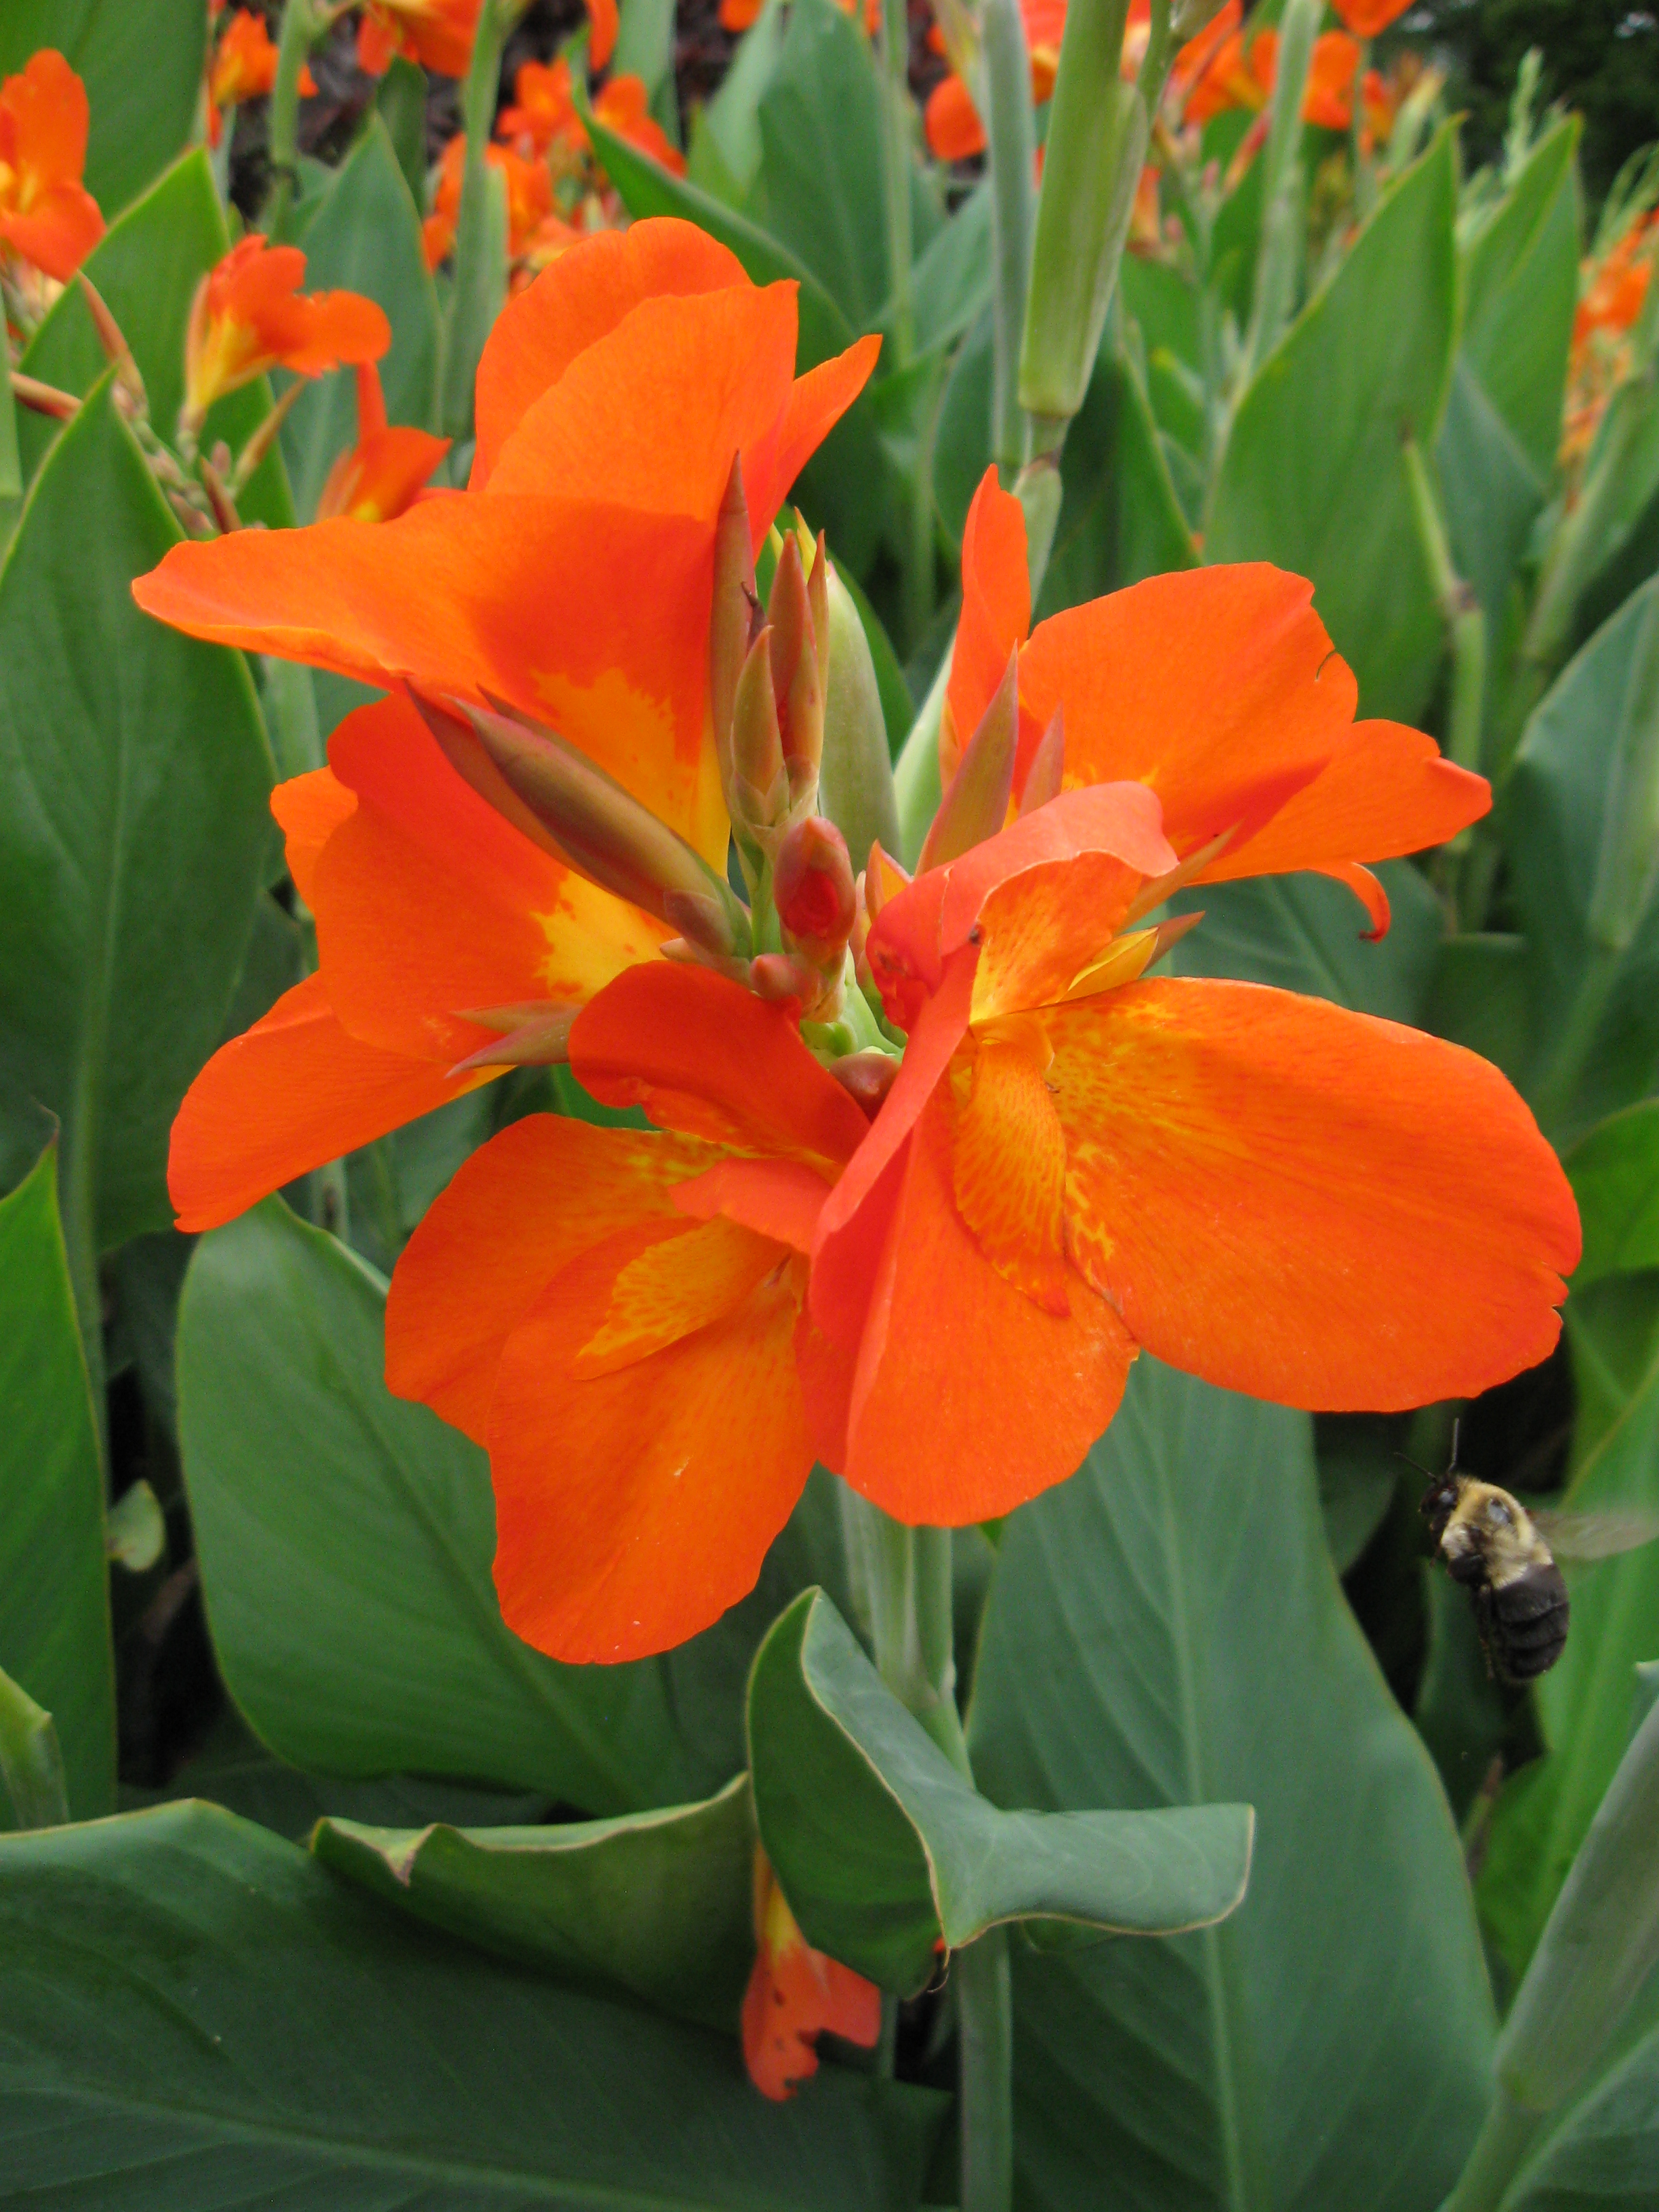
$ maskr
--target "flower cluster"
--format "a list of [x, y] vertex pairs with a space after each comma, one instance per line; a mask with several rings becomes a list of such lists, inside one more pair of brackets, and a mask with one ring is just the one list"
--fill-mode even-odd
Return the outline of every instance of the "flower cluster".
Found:
[[1581, 270], [1580, 295], [1573, 326], [1561, 453], [1564, 466], [1577, 474], [1589, 453], [1613, 392], [1629, 376], [1634, 360], [1634, 331], [1647, 301], [1659, 239], [1659, 210], [1634, 211], [1604, 252], [1586, 260]]
[[33, 55], [23, 72], [0, 83], [0, 263], [18, 262], [58, 283], [68, 281], [104, 232], [103, 216], [82, 183], [90, 114], [85, 88], [64, 57], [52, 49]]
[[[858, 878], [816, 799], [826, 686], [827, 556], [780, 538], [764, 614], [750, 568], [793, 477], [867, 377], [873, 340], [796, 380], [793, 288], [753, 286], [726, 250], [688, 226], [657, 221], [583, 241], [508, 306], [482, 361], [471, 485], [369, 532], [339, 522], [179, 547], [135, 589], [149, 611], [197, 635], [311, 661], [386, 689], [335, 733], [328, 765], [275, 794], [295, 884], [317, 919], [319, 968], [199, 1077], [176, 1124], [171, 1183], [182, 1225], [198, 1229], [513, 1065], [562, 1060], [598, 1101], [644, 1110], [645, 1130], [532, 1115], [475, 1153], [429, 1212], [397, 1267], [388, 1316], [389, 1380], [488, 1444], [497, 1499], [497, 1589], [514, 1629], [562, 1659], [611, 1661], [667, 1649], [747, 1592], [817, 1458], [901, 1521], [952, 1525], [1001, 1514], [1068, 1474], [1114, 1413], [1138, 1347], [1224, 1386], [1311, 1408], [1397, 1407], [1475, 1392], [1547, 1353], [1578, 1233], [1567, 1185], [1522, 1102], [1484, 1061], [1434, 1038], [1280, 991], [1149, 975], [1193, 917], [1157, 918], [1171, 895], [1211, 881], [1312, 868], [1349, 884], [1379, 933], [1389, 910], [1368, 864], [1449, 838], [1486, 810], [1488, 789], [1405, 726], [1354, 720], [1355, 689], [1297, 579], [1260, 565], [1166, 575], [1030, 628], [1020, 508], [988, 476], [974, 503], [941, 746], [943, 799], [912, 878], [877, 845]], [[749, 899], [726, 881], [733, 839]]]

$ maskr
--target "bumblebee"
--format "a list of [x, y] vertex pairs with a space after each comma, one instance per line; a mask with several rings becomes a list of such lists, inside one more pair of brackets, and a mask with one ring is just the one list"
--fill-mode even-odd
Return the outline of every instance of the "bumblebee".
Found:
[[1570, 1601], [1565, 1582], [1535, 1522], [1512, 1495], [1493, 1486], [1449, 1471], [1432, 1483], [1421, 1507], [1434, 1542], [1453, 1579], [1469, 1590], [1489, 1672], [1508, 1685], [1522, 1685], [1553, 1667], [1565, 1645], [1570, 1621]]
[[1489, 1674], [1511, 1687], [1524, 1685], [1551, 1669], [1566, 1644], [1571, 1617], [1569, 1594], [1555, 1556], [1586, 1561], [1605, 1559], [1659, 1537], [1659, 1517], [1645, 1510], [1560, 1515], [1530, 1511], [1506, 1490], [1457, 1473], [1455, 1428], [1450, 1464], [1443, 1475], [1431, 1480], [1421, 1509], [1437, 1553], [1454, 1580], [1469, 1590]]

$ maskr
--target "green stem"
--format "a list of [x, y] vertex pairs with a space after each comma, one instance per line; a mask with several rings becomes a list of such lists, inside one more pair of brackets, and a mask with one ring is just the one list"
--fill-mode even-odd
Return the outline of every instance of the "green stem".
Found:
[[1371, 213], [1376, 197], [1375, 163], [1366, 147], [1363, 93], [1364, 82], [1370, 65], [1370, 40], [1362, 39], [1352, 89], [1351, 139], [1355, 217], [1362, 224]]
[[1455, 2187], [1444, 2202], [1440, 2212], [1496, 2212], [1519, 2170], [1545, 2118], [1516, 2104], [1500, 2084], [1468, 2161]]
[[959, 2113], [961, 2212], [1010, 2212], [1013, 2187], [1012, 2039], [1011, 1983], [1006, 1928], [997, 1925], [957, 1954], [952, 1964], [960, 2035]]
[[910, 192], [910, 100], [908, 89], [908, 26], [907, 0], [883, 0], [882, 49], [885, 74], [882, 142], [883, 179], [887, 227], [890, 324], [895, 368], [908, 368], [915, 354], [912, 216]]
[[1447, 751], [1457, 765], [1477, 772], [1481, 765], [1486, 659], [1486, 635], [1484, 614], [1472, 588], [1456, 572], [1443, 520], [1425, 458], [1414, 438], [1405, 439], [1402, 452], [1418, 540], [1448, 633], [1453, 663]]
[[448, 320], [442, 411], [445, 431], [459, 442], [472, 434], [474, 380], [483, 343], [501, 303], [507, 270], [492, 213], [487, 152], [494, 126], [503, 44], [519, 10], [518, 0], [484, 0], [462, 99], [465, 155], [456, 224], [453, 291]]
[[292, 203], [298, 174], [298, 122], [301, 80], [311, 50], [321, 29], [312, 0], [289, 0], [283, 13], [276, 67], [268, 111], [268, 139], [272, 183], [260, 221], [264, 234], [273, 241], [281, 238]]
[[1293, 306], [1299, 257], [1303, 245], [1302, 111], [1316, 33], [1323, 13], [1324, 0], [1288, 0], [1281, 20], [1268, 138], [1263, 155], [1263, 222], [1257, 261], [1250, 322], [1237, 389], [1242, 393], [1284, 331]]
[[993, 395], [992, 453], [1006, 478], [1024, 461], [1030, 426], [1018, 396], [1018, 366], [1030, 272], [1034, 198], [1035, 128], [1030, 94], [1030, 65], [1023, 16], [1016, 0], [986, 0], [982, 27], [981, 82], [992, 204], [993, 244]]
[[953, 647], [944, 654], [929, 690], [902, 744], [893, 772], [900, 831], [900, 857], [906, 867], [914, 867], [941, 797], [938, 739], [950, 674]]
[[1600, 1030], [1622, 966], [1622, 954], [1602, 945], [1592, 947], [1565, 1027], [1535, 1085], [1528, 1086], [1529, 1103], [1543, 1131], [1555, 1141], [1564, 1132], [1582, 1074]]

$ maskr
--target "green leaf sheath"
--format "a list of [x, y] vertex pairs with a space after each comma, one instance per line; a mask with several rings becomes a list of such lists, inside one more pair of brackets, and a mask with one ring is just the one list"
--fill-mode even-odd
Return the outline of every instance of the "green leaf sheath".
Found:
[[1250, 1814], [1244, 1805], [1218, 1805], [1153, 1812], [1093, 1811], [1053, 1814], [1001, 1811], [979, 1796], [883, 1682], [823, 1593], [805, 1592], [781, 1619], [757, 1657], [749, 1693], [751, 1764], [761, 1836], [808, 1940], [888, 1987], [911, 1993], [932, 1978], [940, 1940], [954, 1951], [1000, 1922], [1032, 1919], [1105, 1933], [1152, 1935], [1221, 1919], [1242, 1896], [1249, 1859]]

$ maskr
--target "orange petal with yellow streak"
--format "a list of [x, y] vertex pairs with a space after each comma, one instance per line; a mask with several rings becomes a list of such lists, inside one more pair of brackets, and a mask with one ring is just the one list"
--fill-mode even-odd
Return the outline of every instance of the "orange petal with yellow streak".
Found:
[[681, 1229], [671, 1197], [677, 1184], [704, 1170], [712, 1156], [707, 1147], [678, 1137], [598, 1127], [563, 1115], [534, 1115], [513, 1123], [467, 1159], [420, 1222], [394, 1271], [386, 1312], [386, 1376], [389, 1387], [400, 1396], [422, 1401], [479, 1442], [484, 1442], [495, 1375], [506, 1340], [557, 1274], [586, 1251], [653, 1219]]
[[550, 724], [723, 869], [730, 836], [712, 747], [703, 742], [712, 525], [574, 501], [490, 495], [421, 501], [397, 520], [369, 528], [343, 518], [296, 531], [234, 532], [209, 543], [184, 542], [132, 588], [141, 607], [189, 635], [323, 666], [386, 690], [405, 682], [433, 696], [498, 697]]
[[572, 872], [518, 832], [459, 775], [408, 701], [393, 697], [356, 710], [330, 740], [331, 770], [357, 805], [334, 830], [313, 871], [308, 900], [316, 915], [322, 971], [340, 1021], [365, 1042], [453, 1064], [489, 1041], [495, 1032], [460, 1018], [465, 1010], [546, 1000], [581, 1004], [634, 961], [655, 958], [662, 926]]
[[809, 1052], [782, 1010], [706, 969], [666, 962], [627, 970], [579, 1015], [569, 1037], [572, 1070], [592, 1095], [610, 1105], [641, 1105], [659, 1125], [752, 1151], [836, 1165], [854, 1157], [871, 1127], [850, 1095]]
[[1165, 835], [1182, 856], [1241, 823], [1251, 834], [1322, 771], [1348, 739], [1358, 690], [1313, 609], [1310, 583], [1265, 564], [1237, 564], [1157, 576], [1040, 623], [1021, 657], [1021, 698], [1034, 719], [1023, 731], [1015, 786], [1018, 793], [1039, 733], [1063, 702], [1066, 786], [1132, 779], [1147, 783], [1162, 800]]
[[319, 975], [291, 988], [255, 1027], [221, 1048], [192, 1084], [173, 1124], [168, 1168], [169, 1191], [181, 1231], [204, 1231], [228, 1221], [295, 1178], [373, 1140], [488, 1080], [498, 1071], [477, 1072], [453, 1080], [436, 1062], [379, 1050], [352, 1037], [337, 1021]]
[[631, 1230], [606, 1247], [614, 1266], [608, 1306], [593, 1334], [568, 1348], [572, 1374], [582, 1381], [617, 1373], [731, 1316], [779, 1266], [782, 1256], [775, 1242], [718, 1214], [694, 1225], [672, 1219]]
[[564, 253], [522, 292], [511, 298], [493, 325], [479, 364], [476, 390], [477, 444], [470, 485], [474, 491], [483, 489], [504, 442], [533, 403], [559, 380], [579, 355], [608, 334], [644, 299], [730, 289], [747, 282], [742, 266], [728, 250], [694, 225], [672, 219], [652, 217], [619, 231], [598, 232]]
[[1040, 1022], [1027, 1015], [1012, 1017], [994, 1032], [979, 1038], [969, 1095], [957, 1120], [952, 1159], [952, 1188], [958, 1211], [986, 1259], [1007, 1279], [1048, 1313], [1064, 1316], [1072, 1310], [1064, 1248], [1062, 1203], [1066, 1164], [1066, 1139], [1047, 1084], [1049, 1048]]
[[1073, 1259], [1151, 1352], [1217, 1385], [1307, 1409], [1387, 1411], [1475, 1394], [1548, 1356], [1559, 1336], [1562, 1279], [1579, 1257], [1577, 1213], [1565, 1176], [1521, 1098], [1490, 1064], [1440, 1039], [1309, 999], [1245, 983], [1154, 980], [1074, 1004], [1050, 1019], [1056, 1109], [1068, 1137], [1067, 1229]]
[[[538, 1649], [568, 1662], [615, 1662], [667, 1650], [708, 1626], [753, 1587], [766, 1553], [798, 1499], [812, 1462], [793, 1351], [803, 1263], [774, 1245], [776, 1270], [736, 1309], [717, 1311], [704, 1326], [619, 1370], [584, 1380], [573, 1371], [575, 1349], [592, 1340], [609, 1314], [624, 1238], [567, 1267], [507, 1340], [496, 1381], [488, 1436], [497, 1510], [496, 1586], [507, 1626]], [[689, 1228], [679, 1242], [688, 1258], [700, 1231]], [[710, 1291], [716, 1307], [725, 1294], [725, 1276]], [[685, 1296], [695, 1296], [697, 1278], [689, 1267]]]
[[908, 1524], [956, 1526], [1001, 1515], [1071, 1474], [1115, 1413], [1135, 1347], [1115, 1313], [1073, 1274], [1070, 1315], [1050, 1314], [1015, 1287], [985, 1258], [958, 1212], [951, 1190], [954, 1110], [941, 1093], [918, 1121], [909, 1146], [904, 1183], [874, 1286], [851, 1398], [845, 1477], [892, 1516]]
[[961, 559], [963, 603], [955, 640], [947, 693], [958, 751], [967, 744], [1001, 681], [1011, 652], [1026, 641], [1031, 617], [1025, 521], [1018, 501], [1000, 488], [994, 465], [987, 471], [975, 492], [964, 526]]

